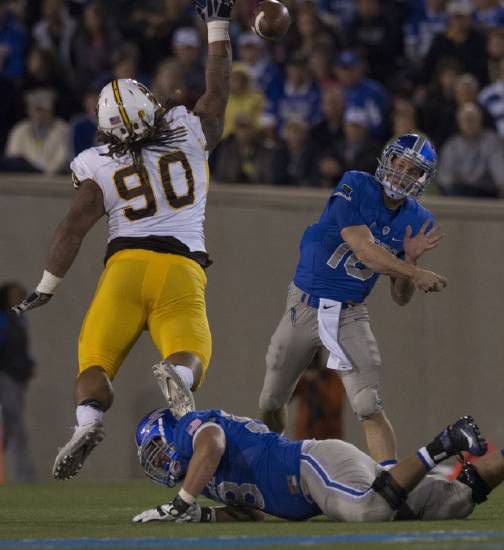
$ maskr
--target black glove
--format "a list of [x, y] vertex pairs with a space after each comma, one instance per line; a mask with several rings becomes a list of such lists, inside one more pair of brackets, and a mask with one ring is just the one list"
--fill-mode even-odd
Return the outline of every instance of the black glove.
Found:
[[29, 296], [20, 303], [12, 307], [11, 310], [18, 315], [20, 315], [25, 312], [31, 309], [44, 305], [49, 302], [53, 295], [51, 294], [47, 294], [36, 291], [33, 291]]
[[196, 10], [205, 23], [212, 21], [230, 21], [232, 10], [235, 0], [195, 0], [195, 4]]

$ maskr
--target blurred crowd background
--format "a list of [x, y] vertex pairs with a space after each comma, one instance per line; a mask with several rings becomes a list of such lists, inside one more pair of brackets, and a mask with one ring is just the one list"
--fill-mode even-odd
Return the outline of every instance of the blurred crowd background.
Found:
[[[285, 0], [294, 19], [287, 37], [278, 43], [265, 42], [249, 30], [250, 0], [237, 0], [231, 30], [234, 55], [230, 100], [226, 115], [224, 139], [210, 159], [215, 182], [333, 187], [346, 169], [374, 171], [381, 148], [390, 137], [409, 132], [424, 132], [434, 141], [440, 156], [439, 176], [430, 193], [478, 197], [504, 197], [504, 4], [499, 0]], [[191, 0], [103, 0], [99, 1], [29, 0], [0, 0], [0, 171], [66, 173], [71, 158], [96, 142], [95, 106], [100, 88], [113, 78], [136, 78], [147, 85], [166, 103], [180, 102], [191, 108], [204, 89], [205, 30], [195, 14]]]

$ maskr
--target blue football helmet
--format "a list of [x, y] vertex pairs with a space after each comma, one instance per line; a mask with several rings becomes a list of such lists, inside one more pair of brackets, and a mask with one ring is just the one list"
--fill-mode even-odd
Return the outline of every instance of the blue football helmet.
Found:
[[146, 415], [139, 423], [136, 430], [136, 442], [139, 460], [147, 477], [158, 483], [173, 487], [185, 477], [185, 468], [180, 460], [174, 444], [174, 430], [177, 420], [168, 408], [163, 409], [157, 409]]
[[[437, 172], [437, 155], [433, 146], [427, 137], [415, 134], [405, 134], [390, 142], [386, 145], [379, 160], [379, 164], [375, 176], [382, 185], [387, 196], [395, 200], [403, 199], [408, 196], [416, 198], [422, 194], [429, 183], [435, 179]], [[422, 171], [422, 175], [417, 178], [399, 170], [393, 168], [392, 163], [394, 158], [400, 158], [408, 161], [417, 167]]]

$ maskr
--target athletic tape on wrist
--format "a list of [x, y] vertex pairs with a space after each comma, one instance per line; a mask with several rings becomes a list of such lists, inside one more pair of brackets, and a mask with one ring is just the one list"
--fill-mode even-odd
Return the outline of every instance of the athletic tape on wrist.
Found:
[[211, 21], [207, 23], [208, 35], [208, 43], [216, 42], [221, 41], [229, 41], [229, 21], [222, 20], [220, 21]]
[[54, 275], [46, 270], [44, 270], [43, 276], [40, 282], [36, 288], [36, 291], [41, 293], [46, 294], [52, 295], [63, 279]]
[[195, 502], [195, 498], [183, 488], [181, 488], [178, 493], [178, 495], [183, 501], [189, 505], [191, 505]]

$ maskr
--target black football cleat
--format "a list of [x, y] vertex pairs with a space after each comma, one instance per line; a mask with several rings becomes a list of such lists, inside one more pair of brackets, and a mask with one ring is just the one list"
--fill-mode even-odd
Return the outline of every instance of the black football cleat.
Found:
[[485, 454], [487, 450], [487, 444], [485, 439], [481, 434], [479, 428], [471, 416], [464, 416], [449, 426], [438, 436], [446, 453], [451, 456], [467, 451], [473, 455], [477, 456], [481, 456]]

